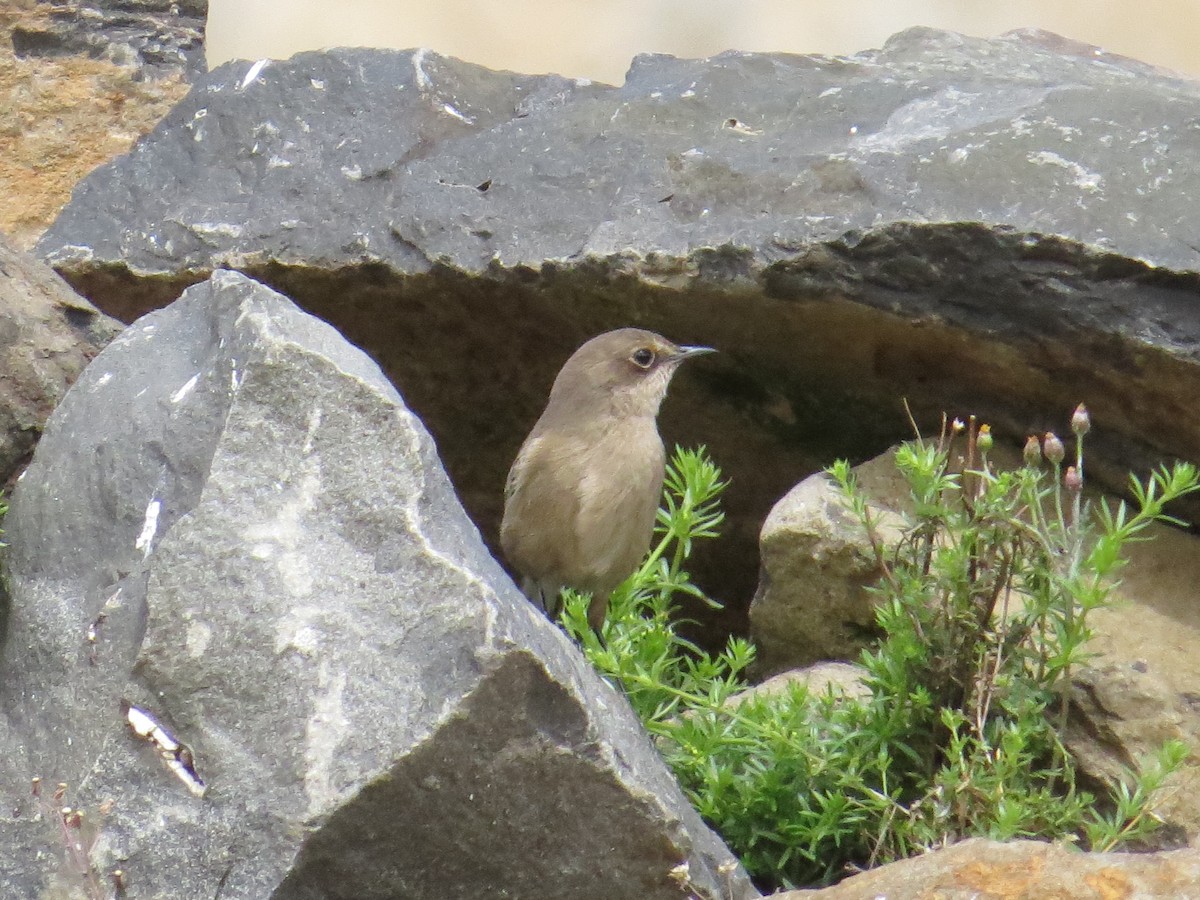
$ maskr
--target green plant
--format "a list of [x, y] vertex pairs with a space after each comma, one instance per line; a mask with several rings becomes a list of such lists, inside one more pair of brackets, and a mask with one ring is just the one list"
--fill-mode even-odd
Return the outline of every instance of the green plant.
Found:
[[[1086, 830], [1092, 799], [1076, 790], [1072, 763], [1063, 747], [1073, 668], [1086, 658], [1090, 613], [1112, 602], [1113, 579], [1123, 564], [1122, 549], [1155, 521], [1170, 521], [1165, 504], [1200, 487], [1194, 466], [1183, 463], [1157, 470], [1144, 482], [1131, 475], [1130, 490], [1136, 505], [1102, 503], [1094, 513], [1083, 499], [1084, 441], [1091, 423], [1082, 405], [1072, 416], [1073, 464], [1065, 466], [1066, 450], [1054, 433], [1027, 442], [1023, 467], [999, 472], [988, 459], [992, 441], [986, 425], [953, 423], [932, 443], [917, 438], [898, 449], [895, 462], [910, 486], [912, 510], [899, 545], [886, 551], [849, 466], [842, 462], [829, 470], [869, 535], [882, 572], [878, 618], [886, 637], [878, 649], [863, 655], [873, 694], [905, 701], [909, 716], [900, 743], [916, 764], [934, 778], [932, 791], [914, 779], [908, 793], [920, 802], [909, 807], [952, 837], [982, 833], [1000, 836], [1080, 833]], [[955, 797], [946, 814], [938, 804], [948, 791]]]
[[1025, 466], [1001, 472], [990, 461], [992, 438], [986, 426], [948, 424], [935, 442], [918, 438], [899, 447], [895, 462], [910, 487], [911, 503], [899, 542], [888, 543], [848, 464], [840, 461], [828, 470], [871, 540], [881, 573], [877, 614], [884, 638], [862, 656], [870, 696], [861, 701], [795, 686], [778, 695], [737, 701], [754, 648], [735, 638], [724, 652], [710, 657], [676, 634], [670, 611], [677, 592], [701, 596], [683, 568], [695, 538], [712, 536], [721, 520], [716, 501], [724, 484], [703, 453], [676, 454], [667, 483], [667, 506], [659, 515], [661, 540], [641, 570], [614, 594], [602, 641], [586, 625], [586, 598], [568, 597], [563, 621], [600, 671], [626, 692], [691, 799], [765, 887], [831, 882], [845, 874], [969, 836], [1064, 838], [1103, 850], [1146, 835], [1158, 824], [1152, 813], [1153, 794], [1186, 756], [1186, 747], [1170, 741], [1141, 772], [1132, 772], [1100, 802], [1076, 785], [1074, 764], [1062, 743], [1072, 670], [1086, 658], [1090, 613], [1112, 601], [1113, 579], [1123, 563], [1122, 550], [1154, 521], [1170, 521], [1165, 504], [1200, 487], [1195, 467], [1181, 463], [1129, 482], [1134, 504], [1088, 506], [1082, 495], [1084, 438], [1091, 425], [1082, 406], [1071, 420], [1075, 443], [1072, 465], [1064, 466], [1067, 451], [1053, 434], [1027, 445]]

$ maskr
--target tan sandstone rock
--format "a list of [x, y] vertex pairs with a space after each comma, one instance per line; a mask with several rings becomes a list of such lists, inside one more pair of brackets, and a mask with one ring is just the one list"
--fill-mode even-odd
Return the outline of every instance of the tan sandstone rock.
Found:
[[1028, 841], [1003, 843], [981, 839], [973, 839], [915, 858], [898, 862], [850, 878], [831, 888], [785, 892], [775, 895], [775, 900], [868, 900], [875, 897], [890, 900], [1135, 900], [1158, 898], [1177, 900], [1200, 897], [1200, 851], [1192, 849], [1143, 854], [1123, 853], [1084, 854], [1062, 845]]
[[814, 474], [797, 485], [772, 510], [762, 528], [760, 543], [762, 570], [760, 584], [750, 608], [751, 631], [757, 646], [759, 673], [765, 677], [821, 660], [854, 659], [874, 634], [874, 600], [868, 589], [879, 579], [879, 570], [864, 530], [845, 507], [835, 485], [823, 474]]

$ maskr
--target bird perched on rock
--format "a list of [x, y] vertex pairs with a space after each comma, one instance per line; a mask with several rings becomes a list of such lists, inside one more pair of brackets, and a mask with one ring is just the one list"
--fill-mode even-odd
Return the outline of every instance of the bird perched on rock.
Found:
[[587, 340], [566, 362], [554, 382], [546, 408], [519, 451], [508, 477], [500, 543], [508, 559], [522, 577], [524, 593], [553, 618], [557, 613], [560, 588], [568, 587], [593, 594], [587, 620], [598, 632], [605, 618], [609, 593], [634, 571], [649, 548], [664, 476], [665, 452], [655, 421], [673, 374], [685, 359], [714, 351], [707, 347], [678, 346], [653, 332], [626, 327]]

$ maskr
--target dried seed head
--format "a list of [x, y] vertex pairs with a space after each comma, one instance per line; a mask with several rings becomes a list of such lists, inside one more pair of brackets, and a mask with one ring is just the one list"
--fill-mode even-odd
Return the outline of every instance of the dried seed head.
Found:
[[989, 424], [984, 424], [979, 427], [979, 432], [976, 439], [976, 446], [981, 453], [986, 453], [992, 449], [994, 443]]
[[1026, 466], [1035, 467], [1041, 462], [1041, 449], [1039, 441], [1036, 435], [1030, 435], [1027, 440], [1023, 450], [1023, 457]]
[[1067, 469], [1063, 479], [1064, 485], [1070, 493], [1077, 493], [1082, 490], [1083, 480], [1082, 475], [1078, 472], [1074, 466], [1069, 466]]
[[668, 874], [671, 879], [682, 885], [687, 885], [690, 881], [690, 864], [686, 861], [673, 867]]
[[1052, 432], [1047, 432], [1043, 439], [1043, 452], [1047, 460], [1056, 465], [1061, 463], [1065, 456], [1065, 449], [1060, 439]]
[[1080, 403], [1075, 410], [1071, 420], [1071, 428], [1074, 434], [1081, 437], [1087, 434], [1090, 429], [1090, 417], [1084, 404]]
[[41, 777], [33, 777], [31, 784], [31, 795], [36, 798], [41, 796]]

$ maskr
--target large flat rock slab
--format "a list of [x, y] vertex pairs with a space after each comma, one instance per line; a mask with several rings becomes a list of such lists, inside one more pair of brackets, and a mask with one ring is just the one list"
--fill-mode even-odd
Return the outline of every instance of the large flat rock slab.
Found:
[[[894, 37], [884, 49], [846, 58], [730, 53], [703, 61], [641, 56], [622, 87], [492, 71], [424, 51], [347, 50], [300, 54], [286, 62], [226, 64], [201, 81], [146, 143], [89, 181], [38, 249], [66, 269], [86, 261], [122, 263], [134, 271], [159, 274], [260, 261], [302, 265], [380, 262], [400, 272], [421, 273], [440, 263], [471, 273], [631, 251], [680, 257], [712, 247], [738, 247], [760, 266], [776, 262], [789, 245], [826, 241], [894, 222], [981, 222], [1065, 238], [1165, 268], [1192, 269], [1200, 258], [1200, 230], [1186, 201], [1200, 178], [1186, 163], [1200, 148], [1200, 130], [1191, 119], [1200, 86], [1039, 33], [984, 41], [919, 28]], [[139, 190], [118, 207], [111, 192], [136, 178]]]
[[1113, 484], [1166, 455], [1200, 459], [1200, 420], [1189, 413], [1200, 391], [1199, 222], [1190, 202], [1200, 174], [1200, 84], [1048, 34], [1024, 33], [986, 40], [915, 28], [875, 50], [843, 58], [731, 53], [705, 60], [639, 57], [622, 87], [486, 70], [428, 52], [338, 50], [262, 65], [236, 61], [213, 71], [135, 150], [86, 179], [37, 250], [101, 308], [126, 319], [166, 302], [219, 266], [250, 272], [333, 324], [378, 360], [432, 430], [468, 509], [490, 537], [499, 519], [503, 476], [562, 362], [584, 339], [607, 328], [634, 324], [723, 351], [678, 380], [661, 419], [667, 441], [707, 444], [732, 478], [725, 554], [696, 565], [702, 580], [733, 603], [725, 624], [738, 626], [754, 586], [756, 530], [773, 502], [803, 475], [839, 454], [866, 459], [907, 433], [901, 398], [932, 428], [941, 412], [977, 413], [1013, 440], [1056, 424], [1059, 411], [1087, 401], [1099, 425], [1092, 474]]

